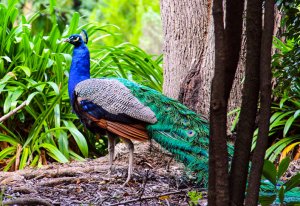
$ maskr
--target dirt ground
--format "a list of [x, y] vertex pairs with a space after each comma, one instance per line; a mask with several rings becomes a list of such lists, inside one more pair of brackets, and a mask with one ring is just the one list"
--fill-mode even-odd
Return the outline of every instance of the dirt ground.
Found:
[[127, 169], [128, 155], [126, 147], [122, 144], [117, 145], [117, 151], [115, 163], [116, 167], [115, 171], [113, 175], [108, 175], [108, 158], [106, 157], [80, 162], [72, 162], [68, 164], [53, 164], [37, 169], [28, 168], [24, 170], [13, 172], [0, 172], [0, 181], [1, 191], [0, 196], [4, 205], [108, 205], [189, 205], [190, 200], [187, 193], [190, 191], [201, 191], [203, 195], [203, 199], [199, 201], [201, 205], [206, 205], [206, 190], [198, 187], [188, 176], [188, 172], [184, 170], [183, 165], [175, 162], [169, 154], [164, 153], [156, 146], [149, 146], [149, 143], [135, 145], [134, 162], [134, 175], [128, 185], [122, 186], [126, 179], [127, 175]]
[[[2, 200], [2, 205], [63, 205], [81, 206], [104, 205], [137, 205], [142, 206], [147, 205], [151, 206], [160, 205], [181, 205], [179, 206], [191, 205], [188, 191], [198, 191], [202, 193], [203, 198], [198, 201], [199, 205], [203, 206], [207, 205], [206, 192], [206, 188], [200, 188], [193, 180], [182, 164], [176, 162], [168, 153], [162, 152], [158, 145], [146, 143], [141, 143], [135, 144], [134, 163], [134, 173], [131, 180], [128, 185], [122, 186], [125, 181], [127, 176], [128, 160], [128, 151], [124, 144], [119, 143], [116, 147], [115, 172], [111, 175], [108, 174], [108, 157], [104, 157], [91, 160], [91, 159], [81, 162], [76, 161], [66, 164], [50, 164], [38, 169], [29, 168], [14, 172], [0, 172], [0, 204]], [[300, 171], [300, 159], [291, 163], [288, 170], [285, 175], [284, 180], [286, 180]]]

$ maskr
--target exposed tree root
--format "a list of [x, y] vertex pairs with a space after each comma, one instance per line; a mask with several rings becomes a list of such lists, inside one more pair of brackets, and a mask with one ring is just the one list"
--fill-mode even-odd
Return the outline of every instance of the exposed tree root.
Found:
[[60, 177], [62, 178], [57, 178], [49, 180], [45, 180], [37, 184], [40, 186], [47, 186], [49, 187], [61, 184], [71, 184], [83, 182], [87, 182], [89, 180], [86, 178], [70, 177]]
[[43, 199], [35, 198], [15, 198], [17, 199], [3, 201], [2, 204], [3, 205], [39, 205], [52, 206], [52, 204], [48, 201]]

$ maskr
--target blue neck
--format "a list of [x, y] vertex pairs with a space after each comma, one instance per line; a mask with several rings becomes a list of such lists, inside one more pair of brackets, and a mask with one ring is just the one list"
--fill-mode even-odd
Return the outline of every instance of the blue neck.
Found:
[[68, 87], [69, 95], [71, 103], [72, 104], [74, 100], [73, 94], [75, 87], [78, 83], [82, 81], [90, 78], [90, 58], [89, 51], [85, 44], [83, 43], [80, 45], [75, 47], [73, 51], [72, 63], [71, 63], [69, 80], [68, 83]]

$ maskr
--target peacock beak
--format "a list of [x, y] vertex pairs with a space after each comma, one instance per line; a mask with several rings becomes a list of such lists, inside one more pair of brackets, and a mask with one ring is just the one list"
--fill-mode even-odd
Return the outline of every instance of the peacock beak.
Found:
[[70, 40], [69, 38], [68, 38], [64, 40], [64, 42], [68, 42], [69, 44]]

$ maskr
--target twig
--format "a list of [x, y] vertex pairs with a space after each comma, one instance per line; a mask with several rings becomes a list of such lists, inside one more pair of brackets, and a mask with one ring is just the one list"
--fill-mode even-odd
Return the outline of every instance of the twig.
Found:
[[144, 194], [145, 190], [145, 186], [146, 186], [148, 180], [149, 170], [150, 169], [146, 169], [146, 175], [144, 179], [143, 183], [139, 197], [140, 200]]
[[13, 115], [23, 108], [29, 104], [27, 103], [29, 102], [25, 101], [24, 102], [14, 109], [5, 115], [0, 118], [0, 123], [4, 121], [9, 118], [9, 117]]
[[[163, 196], [173, 195], [176, 194], [185, 193], [188, 191], [186, 190], [179, 190], [181, 191], [176, 191], [164, 193], [157, 195], [150, 196], [146, 196], [130, 200], [117, 203], [113, 204], [110, 204], [110, 206], [115, 206], [131, 203], [140, 201], [150, 199], [158, 199]], [[204, 190], [206, 190], [205, 188]]]
[[170, 169], [170, 165], [172, 161], [174, 158], [174, 156], [172, 156], [167, 163], [166, 169], [169, 173]]
[[52, 204], [48, 201], [43, 199], [35, 198], [18, 198], [16, 199], [4, 201], [3, 200], [2, 205], [39, 205], [52, 206]]

